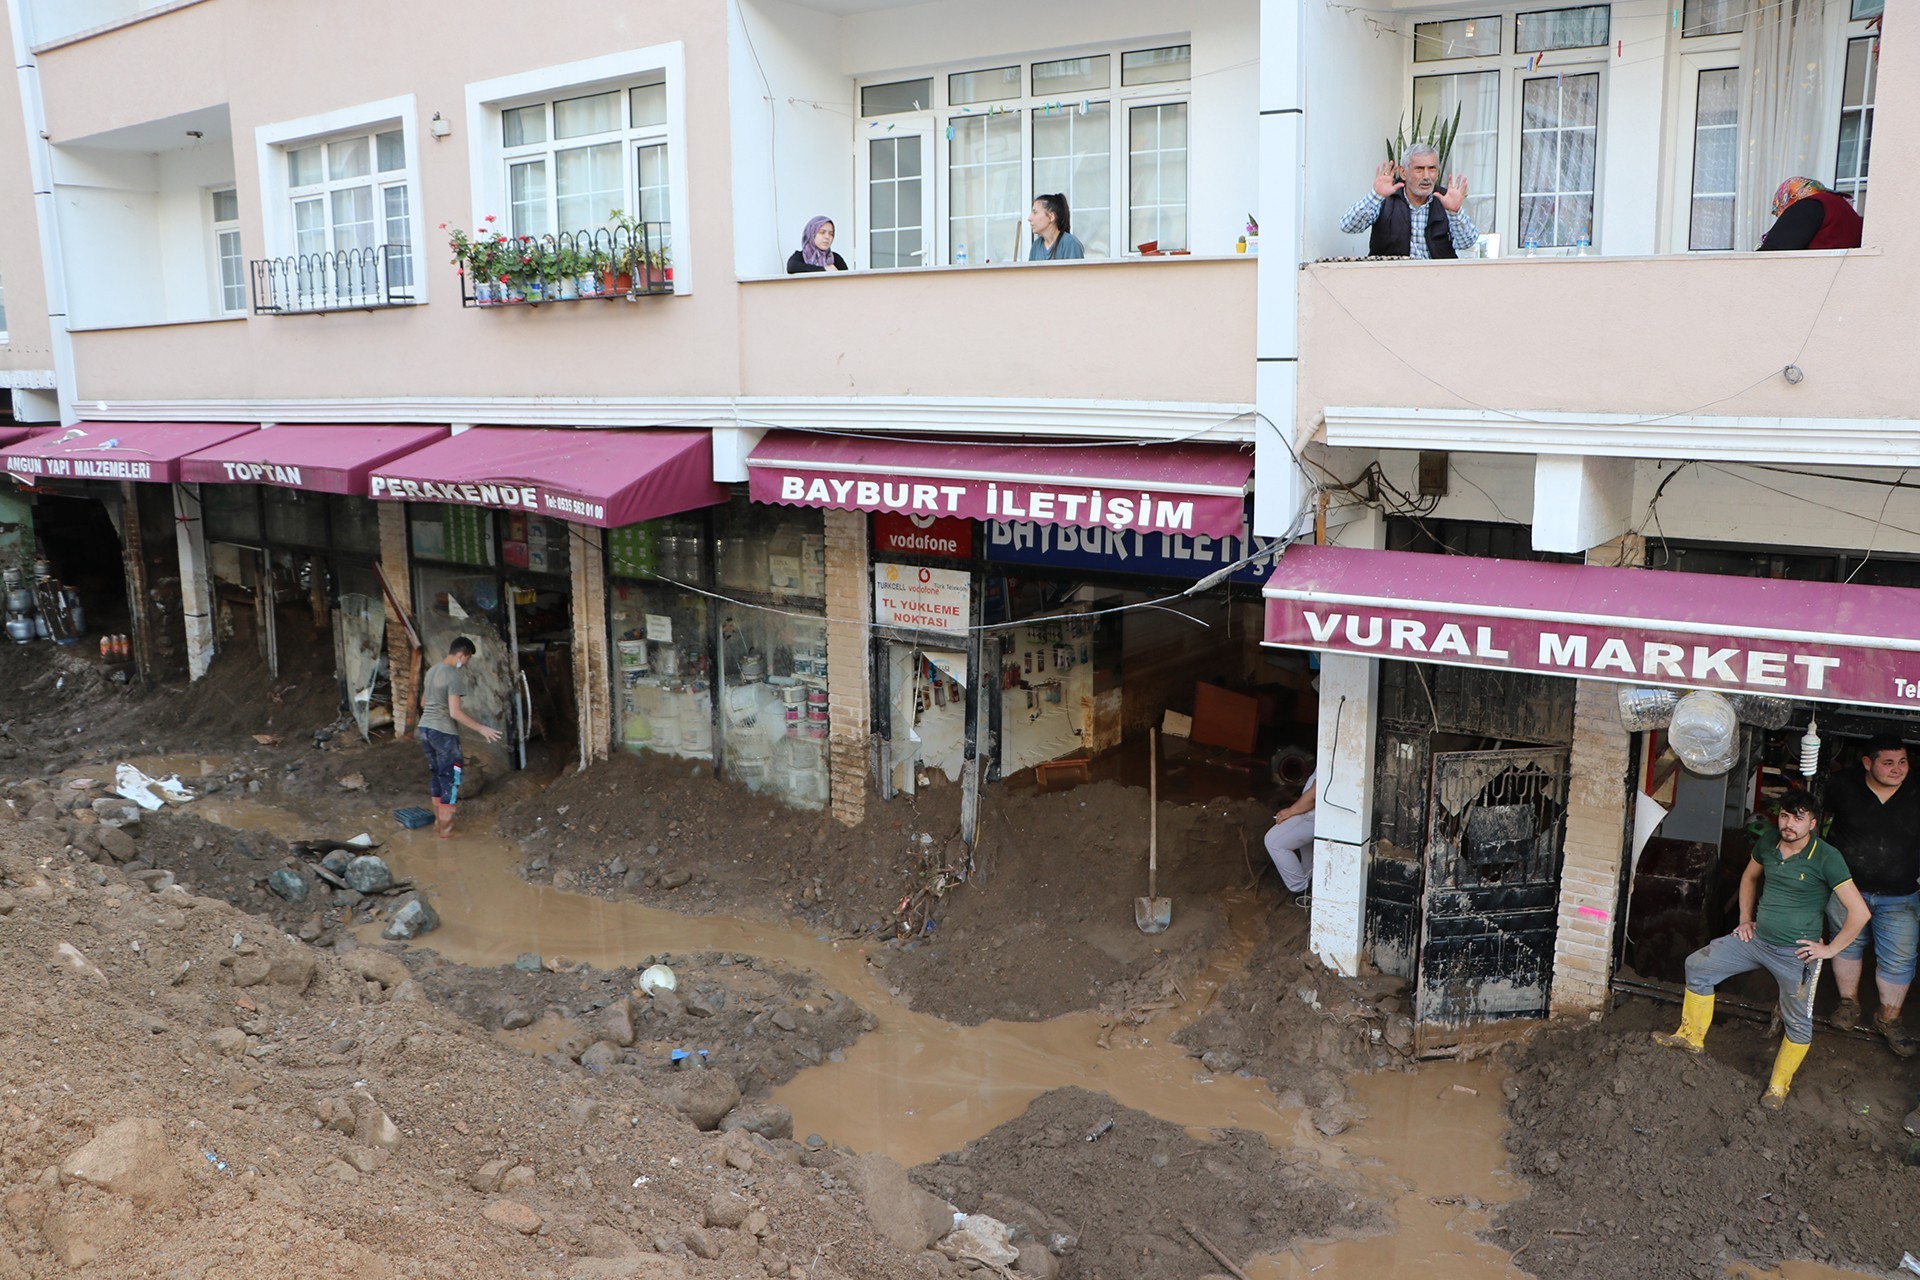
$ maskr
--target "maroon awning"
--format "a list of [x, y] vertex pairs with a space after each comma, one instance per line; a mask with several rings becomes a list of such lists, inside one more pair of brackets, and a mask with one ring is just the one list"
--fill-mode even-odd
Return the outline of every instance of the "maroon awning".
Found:
[[358, 496], [367, 494], [370, 474], [375, 468], [450, 435], [448, 426], [414, 425], [282, 425], [267, 427], [193, 453], [181, 460], [181, 480], [202, 483], [255, 483]]
[[726, 501], [728, 489], [712, 480], [711, 435], [704, 430], [636, 429], [474, 428], [372, 469], [369, 494], [377, 499], [472, 505], [543, 514], [611, 529]]
[[0, 448], [5, 448], [27, 437], [30, 433], [30, 428], [22, 426], [2, 426], [0, 430]]
[[751, 499], [764, 503], [1153, 532], [1232, 536], [1242, 531], [1253, 456], [1233, 445], [1143, 443], [1136, 445], [1045, 446], [1028, 443], [878, 439], [775, 431], [764, 437], [747, 458]]
[[1266, 586], [1266, 645], [1691, 689], [1700, 688], [1909, 709], [1920, 708], [1920, 590], [1900, 588], [1314, 546], [1288, 548]]
[[257, 424], [81, 422], [66, 429], [36, 433], [0, 451], [8, 473], [25, 482], [58, 479], [91, 479], [156, 482], [179, 481], [179, 462], [185, 455], [259, 429]]

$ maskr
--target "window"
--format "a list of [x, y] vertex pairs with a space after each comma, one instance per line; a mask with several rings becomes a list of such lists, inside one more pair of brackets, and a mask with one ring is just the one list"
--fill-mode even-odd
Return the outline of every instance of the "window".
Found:
[[1681, 35], [1686, 38], [1737, 33], [1744, 29], [1744, 19], [1752, 0], [1685, 0], [1681, 25]]
[[1850, 19], [1857, 21], [1880, 16], [1884, 8], [1884, 0], [1852, 0]]
[[1500, 72], [1482, 71], [1417, 77], [1414, 82], [1414, 114], [1420, 121], [1452, 121], [1458, 111], [1459, 126], [1449, 155], [1443, 159], [1444, 169], [1465, 175], [1469, 194], [1463, 211], [1484, 234], [1498, 230]]
[[1735, 246], [1734, 212], [1739, 161], [1738, 140], [1740, 77], [1738, 68], [1722, 68], [1699, 72], [1694, 125], [1692, 181], [1689, 215], [1688, 248], [1692, 250], [1732, 250]]
[[1519, 14], [1516, 19], [1515, 53], [1529, 53], [1603, 46], [1609, 42], [1610, 8], [1607, 4], [1576, 8]]
[[[1018, 261], [1028, 256], [1028, 209], [1037, 194], [1063, 193], [1071, 210], [1071, 229], [1089, 258], [1111, 257], [1153, 240], [1162, 252], [1187, 249], [1189, 45], [1111, 49], [1024, 63], [957, 68], [924, 78], [860, 86], [865, 224], [858, 239], [870, 267]], [[944, 162], [945, 183], [933, 182]]]
[[1839, 122], [1839, 132], [1834, 189], [1852, 200], [1857, 210], [1864, 212], [1877, 76], [1877, 37], [1864, 37], [1848, 40]]
[[1599, 77], [1598, 73], [1529, 78], [1522, 83], [1519, 228], [1524, 247], [1565, 247], [1592, 242], [1599, 114]]
[[[385, 245], [412, 247], [405, 139], [398, 128], [357, 134], [289, 147], [286, 152], [288, 198], [291, 204], [294, 253], [303, 257], [330, 253], [368, 255]], [[411, 284], [410, 253], [393, 253], [395, 284]]]
[[210, 193], [219, 304], [219, 311], [228, 314], [242, 313], [247, 309], [246, 271], [240, 236], [237, 192], [234, 188], [218, 189]]
[[1501, 53], [1502, 19], [1497, 16], [1416, 23], [1414, 29], [1414, 62], [1436, 61], [1467, 57], [1495, 55]]
[[635, 84], [509, 107], [500, 113], [511, 234], [519, 235], [590, 232], [611, 228], [615, 211], [625, 211], [644, 221], [670, 221], [665, 73], [653, 72]]

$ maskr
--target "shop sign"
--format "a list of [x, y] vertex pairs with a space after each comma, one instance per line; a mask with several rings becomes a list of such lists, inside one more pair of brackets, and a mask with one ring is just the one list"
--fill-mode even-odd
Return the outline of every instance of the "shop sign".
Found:
[[1256, 558], [1232, 573], [1229, 581], [1257, 584], [1267, 580], [1283, 544], [1279, 539], [1240, 537], [1222, 537], [990, 521], [988, 525], [988, 559], [999, 562], [1169, 578], [1199, 579], [1256, 552]]
[[146, 461], [89, 459], [85, 458], [42, 458], [26, 456], [9, 456], [6, 461], [9, 473], [50, 478], [110, 479], [115, 480], [150, 480], [154, 478], [153, 463]]
[[1216, 531], [1239, 523], [1244, 493], [1202, 495], [1146, 489], [1115, 490], [1061, 482], [1020, 482], [949, 476], [927, 481], [870, 479], [857, 476], [757, 466], [750, 471], [750, 495], [754, 501], [905, 514], [1098, 526], [1119, 530], [1175, 532]]
[[540, 512], [570, 519], [593, 521], [605, 521], [605, 504], [568, 495], [544, 491], [540, 486], [522, 483], [439, 482], [387, 477], [375, 473], [371, 478], [371, 495], [375, 498], [494, 507], [510, 510]]
[[1701, 688], [1912, 709], [1920, 706], [1920, 651], [1872, 647], [1841, 636], [1826, 640], [1720, 634], [1636, 626], [1630, 620], [1589, 622], [1348, 604], [1325, 604], [1270, 597], [1267, 604], [1266, 643], [1278, 646], [1689, 689]]
[[973, 521], [918, 515], [906, 515], [884, 512], [873, 515], [873, 549], [882, 553], [968, 560], [972, 556]]
[[874, 625], [964, 635], [970, 624], [970, 575], [967, 571], [888, 563], [874, 563]]

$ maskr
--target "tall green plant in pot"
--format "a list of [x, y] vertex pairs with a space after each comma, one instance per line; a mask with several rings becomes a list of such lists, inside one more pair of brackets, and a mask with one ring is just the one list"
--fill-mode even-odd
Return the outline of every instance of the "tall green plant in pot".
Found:
[[1442, 176], [1446, 173], [1452, 147], [1458, 132], [1462, 107], [1457, 105], [1450, 121], [1437, 114], [1429, 120], [1425, 118], [1421, 109], [1416, 108], [1410, 131], [1403, 117], [1394, 137], [1386, 140], [1388, 163], [1399, 166], [1408, 148], [1421, 143], [1434, 147], [1438, 154], [1438, 165]]

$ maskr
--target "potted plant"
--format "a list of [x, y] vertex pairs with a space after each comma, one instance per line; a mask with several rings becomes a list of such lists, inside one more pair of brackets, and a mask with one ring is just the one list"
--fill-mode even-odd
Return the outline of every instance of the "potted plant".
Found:
[[603, 268], [606, 256], [595, 238], [581, 232], [576, 238], [573, 253], [578, 297], [598, 297], [604, 293]]
[[579, 256], [572, 244], [571, 237], [558, 237], [548, 250], [549, 291], [560, 300], [573, 300], [579, 298]]
[[539, 303], [545, 299], [545, 284], [539, 263], [540, 247], [531, 235], [522, 235], [507, 245], [506, 280], [508, 287], [507, 301]]
[[440, 224], [440, 229], [448, 232], [453, 264], [470, 285], [475, 303], [479, 305], [490, 305], [504, 296], [499, 289], [499, 279], [505, 269], [508, 240], [492, 228], [497, 216], [487, 215], [479, 229], [470, 234], [463, 229], [449, 224]]
[[646, 224], [616, 208], [610, 211], [609, 220], [615, 229], [613, 240], [613, 274], [609, 279], [608, 292], [628, 294], [637, 290], [644, 291], [647, 273], [651, 265], [652, 255], [649, 248]]

